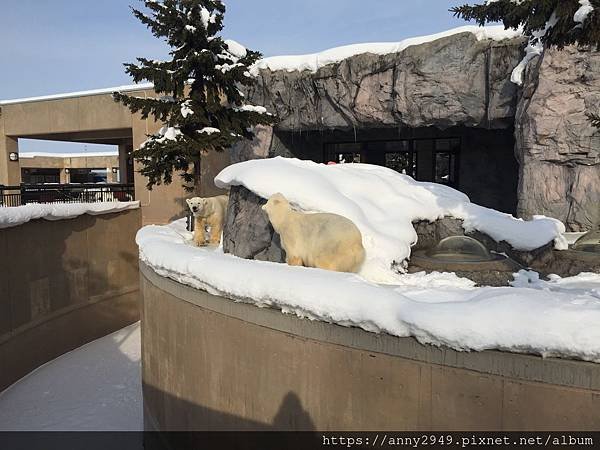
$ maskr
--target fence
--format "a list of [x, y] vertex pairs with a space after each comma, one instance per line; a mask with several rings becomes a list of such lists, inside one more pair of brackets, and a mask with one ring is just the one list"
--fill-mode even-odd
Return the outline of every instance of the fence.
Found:
[[29, 185], [23, 184], [19, 186], [0, 186], [0, 207], [11, 207], [24, 205], [34, 203], [89, 203], [123, 201], [133, 201], [135, 196], [134, 184], [107, 184], [103, 185], [97, 184], [59, 184]]

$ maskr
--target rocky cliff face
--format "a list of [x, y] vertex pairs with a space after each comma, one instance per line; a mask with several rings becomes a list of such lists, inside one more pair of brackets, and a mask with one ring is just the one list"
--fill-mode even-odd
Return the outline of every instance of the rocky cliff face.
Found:
[[519, 202], [518, 214], [526, 218], [534, 214], [543, 214], [560, 219], [573, 231], [589, 229], [600, 224], [600, 131], [592, 127], [585, 112], [600, 112], [600, 52], [579, 51], [572, 46], [561, 50], [547, 50], [542, 57], [531, 62], [523, 88], [516, 116], [516, 151], [520, 164]]
[[256, 84], [247, 94], [251, 102], [265, 106], [281, 118], [277, 128], [286, 131], [303, 130], [434, 126], [442, 129], [457, 125], [492, 128], [512, 125], [516, 106], [517, 88], [510, 80], [510, 74], [521, 58], [522, 39], [500, 41], [486, 40], [478, 41], [472, 33], [461, 33], [431, 42], [410, 47], [399, 53], [386, 55], [361, 54], [324, 67], [315, 72], [261, 71]]

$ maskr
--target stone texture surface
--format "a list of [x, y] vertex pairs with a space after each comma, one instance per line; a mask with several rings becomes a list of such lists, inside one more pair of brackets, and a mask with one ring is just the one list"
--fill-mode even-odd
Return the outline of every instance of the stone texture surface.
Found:
[[268, 158], [273, 138], [273, 129], [271, 126], [261, 125], [257, 125], [254, 129], [255, 137], [252, 141], [242, 140], [229, 149], [231, 164], [254, 159]]
[[422, 127], [433, 126], [443, 129], [457, 125], [490, 128], [512, 126], [516, 106], [517, 88], [510, 80], [511, 69], [521, 60], [522, 39], [500, 41], [479, 41], [470, 33], [461, 33], [432, 42], [410, 47], [399, 53], [385, 55], [363, 54], [321, 68], [315, 73], [262, 70], [255, 86], [248, 91], [248, 97], [253, 103], [263, 105], [279, 116], [278, 129], [287, 131], [381, 127]]
[[600, 52], [580, 51], [573, 47], [567, 47], [561, 51], [547, 50], [542, 57], [531, 62], [525, 81], [516, 116], [516, 153], [520, 163], [520, 177], [518, 215], [527, 218], [534, 214], [542, 214], [561, 219], [570, 230], [578, 231], [592, 228], [600, 223], [600, 131], [590, 125], [586, 112], [600, 112]]
[[[281, 246], [279, 236], [273, 229], [266, 214], [261, 208], [267, 201], [242, 186], [232, 186], [230, 193], [230, 200], [223, 232], [223, 247], [225, 252], [244, 258], [283, 263], [285, 259], [285, 252]], [[590, 261], [591, 256], [562, 255], [566, 252], [554, 252], [552, 243], [538, 249], [528, 252], [517, 251], [505, 242], [497, 242], [485, 234], [478, 232], [465, 233], [462, 227], [462, 220], [447, 217], [433, 222], [421, 221], [413, 223], [418, 235], [418, 243], [413, 247], [413, 251], [426, 250], [432, 247], [445, 237], [459, 235], [466, 235], [477, 239], [493, 251], [506, 254], [523, 267], [533, 267], [544, 275], [554, 273], [565, 276], [587, 271], [600, 271], [600, 263], [597, 258]], [[459, 271], [459, 276], [466, 276], [479, 284], [496, 285], [506, 285], [510, 277], [495, 270], [474, 274]], [[415, 272], [423, 269], [409, 264], [409, 272]]]
[[229, 205], [223, 231], [223, 248], [225, 253], [230, 253], [241, 258], [280, 262], [285, 262], [285, 252], [281, 247], [279, 236], [274, 230], [270, 223], [267, 215], [261, 208], [267, 201], [242, 186], [232, 186], [229, 195]]

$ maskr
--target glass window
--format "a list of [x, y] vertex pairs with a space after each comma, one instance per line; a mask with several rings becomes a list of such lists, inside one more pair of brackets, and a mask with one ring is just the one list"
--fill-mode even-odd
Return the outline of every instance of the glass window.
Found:
[[416, 162], [413, 156], [412, 152], [389, 152], [385, 153], [385, 166], [394, 170], [401, 173], [412, 176], [414, 178], [416, 170]]
[[456, 182], [455, 171], [455, 154], [448, 152], [436, 152], [435, 159], [435, 183], [447, 184], [451, 185]]
[[336, 152], [334, 162], [339, 163], [360, 163], [361, 161], [361, 157], [360, 153], [349, 152], [340, 153], [342, 152]]

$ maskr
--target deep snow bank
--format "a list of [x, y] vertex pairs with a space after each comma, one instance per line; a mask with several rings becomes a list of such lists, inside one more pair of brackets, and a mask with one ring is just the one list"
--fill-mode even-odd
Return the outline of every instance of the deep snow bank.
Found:
[[38, 219], [55, 220], [71, 219], [85, 214], [94, 215], [98, 215], [118, 212], [132, 209], [136, 209], [140, 206], [138, 201], [131, 202], [111, 202], [89, 203], [63, 203], [41, 204], [32, 204], [16, 207], [0, 207], [0, 229], [17, 226], [32, 220]]
[[567, 279], [556, 278], [549, 282], [541, 282], [530, 272], [519, 273], [515, 283], [523, 287], [475, 288], [471, 281], [457, 277], [453, 274], [423, 273], [399, 276], [397, 285], [376, 285], [356, 275], [239, 258], [220, 251], [190, 246], [192, 235], [185, 230], [185, 219], [166, 226], [146, 226], [138, 232], [136, 240], [140, 248], [140, 258], [158, 273], [185, 284], [236, 300], [277, 308], [284, 312], [311, 319], [358, 327], [371, 332], [383, 332], [398, 336], [415, 336], [420, 342], [448, 346], [458, 350], [502, 349], [551, 356], [571, 357], [600, 362], [600, 274], [585, 274]]
[[353, 44], [329, 49], [319, 53], [299, 55], [276, 56], [264, 58], [256, 62], [249, 71], [256, 77], [261, 69], [296, 71], [308, 70], [314, 72], [326, 65], [339, 62], [347, 58], [360, 54], [368, 53], [382, 55], [400, 52], [409, 47], [426, 43], [457, 34], [467, 32], [472, 33], [478, 41], [489, 39], [498, 41], [522, 36], [522, 31], [505, 30], [503, 26], [493, 26], [483, 27], [467, 25], [430, 35], [410, 38], [397, 42]]
[[349, 164], [327, 165], [306, 161], [279, 157], [271, 159], [253, 160], [226, 167], [215, 179], [215, 185], [223, 188], [240, 184], [263, 198], [267, 198], [280, 191], [294, 204], [306, 211], [321, 211], [339, 214], [348, 218], [356, 224], [362, 233], [367, 256], [360, 273], [366, 279], [377, 282], [396, 282], [397, 276], [391, 267], [393, 261], [400, 263], [409, 258], [411, 246], [417, 241], [417, 235], [412, 225], [412, 221], [423, 220], [433, 221], [448, 215], [463, 220], [465, 231], [479, 230], [497, 241], [505, 241], [518, 250], [532, 250], [554, 241], [557, 248], [564, 249], [568, 247], [562, 234], [566, 229], [560, 221], [540, 216], [531, 221], [525, 221], [506, 214], [471, 203], [465, 194], [444, 185], [416, 181], [410, 177], [384, 167], [365, 164]]

